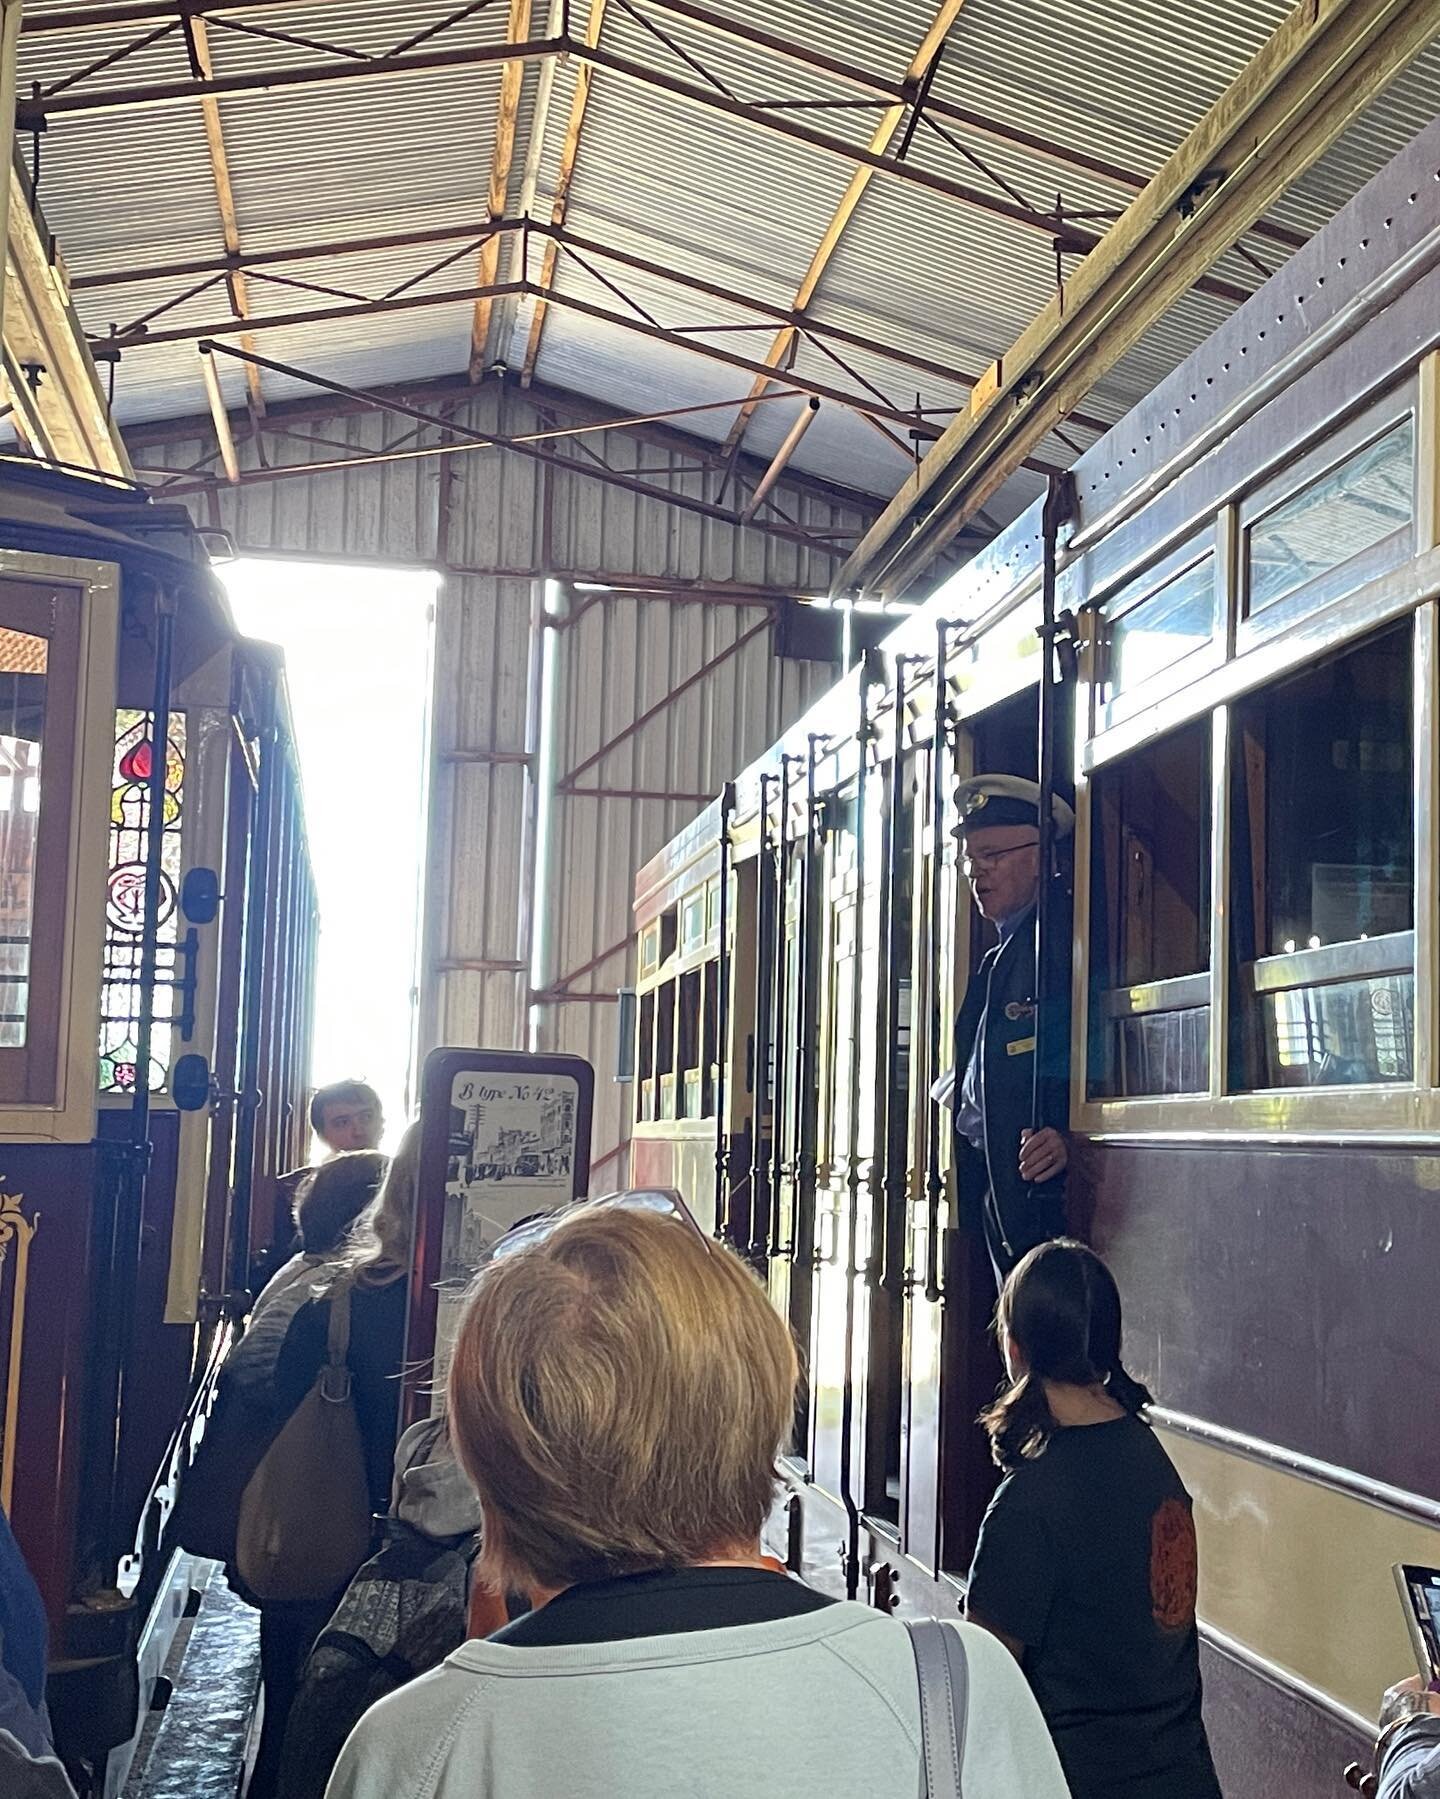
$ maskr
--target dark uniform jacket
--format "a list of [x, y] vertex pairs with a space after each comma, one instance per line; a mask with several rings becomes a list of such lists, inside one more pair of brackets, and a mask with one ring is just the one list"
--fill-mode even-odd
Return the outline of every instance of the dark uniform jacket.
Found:
[[[1064, 1233], [1064, 1174], [1038, 1186], [1025, 1182], [1018, 1171], [1021, 1132], [1032, 1125], [1036, 1045], [1035, 914], [1033, 910], [1004, 941], [987, 951], [967, 988], [955, 1029], [954, 1150], [961, 1216], [968, 1229], [981, 1228], [1001, 1281], [1034, 1245]], [[1069, 920], [1058, 907], [1052, 952], [1048, 950], [1046, 1046], [1040, 1093], [1042, 1123], [1063, 1131], [1068, 1123], [1069, 1043]], [[981, 1046], [977, 1096], [984, 1119], [984, 1151], [977, 1150], [959, 1129], [966, 1075], [977, 1040]]]

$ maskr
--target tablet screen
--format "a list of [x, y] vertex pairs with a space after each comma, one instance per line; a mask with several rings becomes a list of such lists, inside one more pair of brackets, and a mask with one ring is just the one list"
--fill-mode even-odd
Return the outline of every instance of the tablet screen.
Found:
[[1411, 1565], [1403, 1565], [1398, 1571], [1402, 1577], [1402, 1588], [1410, 1615], [1411, 1633], [1418, 1651], [1422, 1646], [1431, 1679], [1440, 1678], [1440, 1569]]

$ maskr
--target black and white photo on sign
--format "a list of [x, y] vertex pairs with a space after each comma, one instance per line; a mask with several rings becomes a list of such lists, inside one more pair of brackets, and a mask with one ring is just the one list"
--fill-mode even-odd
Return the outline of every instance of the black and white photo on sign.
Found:
[[579, 1085], [571, 1075], [477, 1072], [457, 1073], [451, 1087], [435, 1366], [438, 1408], [463, 1292], [491, 1246], [518, 1222], [568, 1203], [573, 1194]]

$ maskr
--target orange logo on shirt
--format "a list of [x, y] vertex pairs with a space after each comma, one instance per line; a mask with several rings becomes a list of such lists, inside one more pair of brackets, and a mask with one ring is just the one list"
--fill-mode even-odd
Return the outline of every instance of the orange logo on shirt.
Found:
[[1153, 1617], [1161, 1629], [1178, 1630], [1189, 1628], [1195, 1616], [1198, 1565], [1195, 1531], [1190, 1511], [1182, 1501], [1172, 1498], [1163, 1502], [1152, 1518], [1150, 1576]]

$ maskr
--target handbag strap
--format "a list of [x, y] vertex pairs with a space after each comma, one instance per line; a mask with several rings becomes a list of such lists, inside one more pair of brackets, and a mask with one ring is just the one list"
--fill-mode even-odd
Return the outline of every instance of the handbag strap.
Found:
[[963, 1637], [959, 1631], [934, 1619], [906, 1622], [916, 1667], [919, 1688], [921, 1727], [921, 1757], [919, 1799], [961, 1799], [963, 1766], [968, 1713], [968, 1665]]
[[348, 1356], [351, 1316], [350, 1312], [351, 1294], [350, 1285], [346, 1283], [332, 1290], [327, 1331], [327, 1356], [317, 1378], [317, 1387], [323, 1399], [345, 1404], [350, 1398], [351, 1384]]

